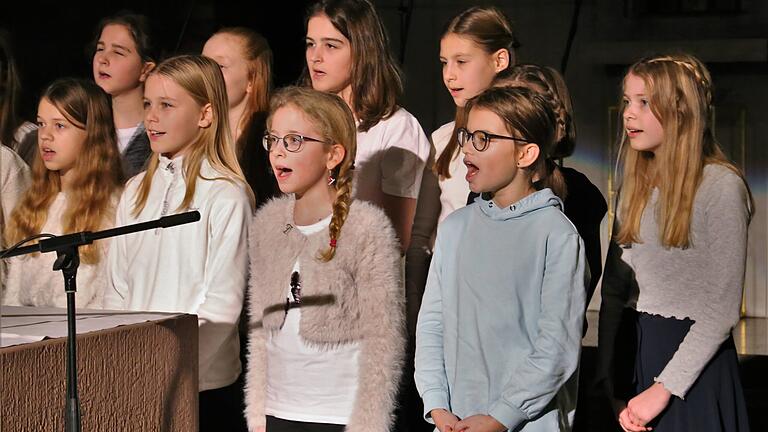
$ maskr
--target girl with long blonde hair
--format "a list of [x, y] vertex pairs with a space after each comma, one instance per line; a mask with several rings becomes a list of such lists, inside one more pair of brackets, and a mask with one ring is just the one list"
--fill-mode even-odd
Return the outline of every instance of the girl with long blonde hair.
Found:
[[122, 225], [151, 220], [174, 213], [196, 210], [202, 215], [200, 221], [171, 229], [141, 232], [117, 239], [109, 257], [109, 285], [104, 306], [115, 309], [188, 312], [196, 314], [199, 320], [200, 430], [221, 427], [219, 420], [233, 421], [239, 418], [236, 381], [241, 371], [237, 325], [242, 307], [247, 272], [246, 229], [252, 213], [252, 196], [237, 162], [229, 126], [227, 97], [221, 69], [213, 60], [200, 56], [180, 56], [163, 61], [147, 78], [144, 95], [145, 116], [144, 120], [153, 152], [146, 171], [129, 180], [118, 205], [116, 223]]
[[[99, 231], [113, 226], [115, 208], [122, 184], [122, 174], [108, 96], [94, 83], [76, 79], [62, 79], [54, 82], [44, 92], [38, 107], [38, 151], [33, 161], [31, 185], [14, 211], [6, 229], [6, 238], [10, 245], [38, 233], [65, 234], [83, 231]], [[66, 298], [58, 273], [51, 271], [55, 258], [55, 254], [42, 254], [11, 259], [3, 304], [66, 307]], [[101, 307], [106, 283], [105, 272], [106, 255], [109, 242], [99, 241], [80, 248], [81, 264], [78, 273], [77, 305], [81, 307]]]
[[[631, 66], [623, 81], [623, 174], [616, 223], [604, 273], [600, 325], [600, 348], [603, 374], [610, 396], [616, 399], [618, 421], [625, 431], [661, 430], [740, 431], [749, 429], [731, 329], [738, 323], [745, 271], [748, 226], [752, 212], [751, 196], [743, 175], [724, 155], [714, 137], [712, 121], [713, 107], [713, 85], [706, 66], [693, 56], [682, 54], [646, 57]], [[630, 358], [612, 358], [627, 339], [634, 340]], [[617, 334], [622, 316], [633, 318], [631, 334]], [[622, 376], [622, 364], [633, 366]]]

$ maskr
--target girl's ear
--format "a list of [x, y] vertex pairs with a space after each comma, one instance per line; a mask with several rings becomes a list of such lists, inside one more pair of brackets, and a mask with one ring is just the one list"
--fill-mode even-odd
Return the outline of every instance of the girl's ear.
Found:
[[510, 53], [506, 48], [502, 48], [493, 53], [494, 69], [495, 73], [498, 73], [506, 69], [510, 64]]
[[536, 144], [526, 144], [522, 146], [518, 146], [517, 161], [517, 165], [521, 168], [525, 168], [530, 166], [535, 163], [538, 158], [540, 154], [540, 147]]
[[331, 145], [330, 150], [327, 154], [328, 156], [326, 165], [328, 170], [332, 170], [342, 163], [346, 154], [346, 148], [340, 144], [336, 143]]
[[212, 106], [211, 103], [208, 103], [202, 107], [200, 119], [197, 125], [201, 128], [207, 128], [212, 124], [213, 118]]
[[143, 63], [142, 69], [140, 74], [139, 81], [143, 83], [145, 82], [150, 72], [156, 67], [156, 63], [151, 61], [148, 61]]
[[253, 90], [254, 84], [253, 84], [256, 73], [254, 68], [251, 64], [249, 67], [248, 80], [246, 88], [246, 94], [250, 94]]

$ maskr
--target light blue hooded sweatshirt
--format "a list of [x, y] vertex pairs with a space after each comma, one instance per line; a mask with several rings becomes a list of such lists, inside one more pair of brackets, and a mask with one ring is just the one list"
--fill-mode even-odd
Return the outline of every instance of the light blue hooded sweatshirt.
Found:
[[576, 229], [561, 211], [562, 203], [549, 189], [542, 189], [507, 207], [499, 208], [496, 203], [479, 197], [475, 203], [454, 212], [440, 225], [417, 326], [415, 377], [418, 390], [424, 402], [425, 418], [431, 422], [430, 410], [443, 407], [461, 418], [479, 414], [491, 415], [511, 431], [570, 431], [576, 402], [576, 385], [587, 277], [583, 243]]

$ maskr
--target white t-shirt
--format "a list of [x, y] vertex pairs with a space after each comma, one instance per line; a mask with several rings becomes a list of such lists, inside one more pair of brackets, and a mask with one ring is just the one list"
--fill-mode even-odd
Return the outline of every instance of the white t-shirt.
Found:
[[429, 156], [430, 146], [428, 139], [416, 118], [403, 108], [399, 108], [391, 117], [381, 121], [365, 132], [357, 132], [357, 151], [355, 161], [355, 198], [379, 204], [383, 202], [383, 194], [414, 199], [418, 197], [422, 174]]
[[116, 130], [117, 136], [117, 140], [118, 148], [121, 154], [125, 153], [126, 150], [132, 138], [139, 126], [139, 125], [129, 128], [122, 128]]
[[[441, 211], [439, 216], [438, 223], [442, 222], [447, 216], [457, 209], [465, 206], [470, 190], [466, 179], [467, 169], [463, 162], [463, 157], [460, 150], [458, 154], [450, 163], [449, 168], [450, 178], [439, 178]], [[437, 160], [446, 148], [453, 132], [455, 126], [455, 122], [450, 122], [440, 127], [431, 134], [432, 141], [435, 146]]]
[[[267, 363], [267, 372], [265, 414], [287, 420], [318, 423], [337, 424], [347, 424], [354, 405], [358, 384], [359, 357], [360, 349], [358, 342], [341, 344], [330, 349], [324, 349], [307, 344], [299, 334], [301, 315], [301, 307], [293, 303], [287, 312], [283, 326], [277, 333], [268, 335], [266, 343]], [[332, 216], [326, 218], [312, 225], [295, 227], [305, 235], [311, 235], [319, 232], [329, 225]], [[300, 288], [300, 263], [296, 261], [293, 272]], [[294, 302], [291, 283], [286, 288], [286, 302]]]

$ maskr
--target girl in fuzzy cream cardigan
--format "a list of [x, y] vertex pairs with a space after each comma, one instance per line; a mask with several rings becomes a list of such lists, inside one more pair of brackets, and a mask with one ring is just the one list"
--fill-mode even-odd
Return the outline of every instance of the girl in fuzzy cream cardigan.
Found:
[[356, 144], [354, 119], [347, 105], [336, 96], [305, 88], [289, 87], [272, 99], [264, 144], [281, 191], [289, 195], [266, 204], [256, 215], [249, 233], [251, 259], [249, 357], [246, 379], [246, 416], [250, 430], [275, 432], [293, 430], [322, 431], [388, 431], [399, 378], [404, 344], [403, 327], [404, 312], [399, 248], [394, 229], [382, 210], [368, 203], [351, 200], [352, 172]]

